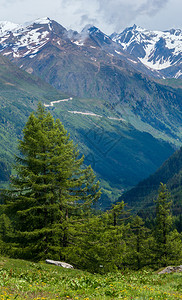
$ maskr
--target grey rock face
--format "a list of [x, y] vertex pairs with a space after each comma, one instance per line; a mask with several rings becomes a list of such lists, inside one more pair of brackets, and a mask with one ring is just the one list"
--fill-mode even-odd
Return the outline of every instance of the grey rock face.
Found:
[[63, 262], [57, 261], [46, 259], [46, 263], [51, 264], [58, 266], [60, 266], [64, 268], [75, 268], [73, 266], [67, 263]]
[[164, 269], [158, 273], [159, 275], [162, 274], [170, 273], [175, 272], [182, 272], [182, 265], [178, 266], [169, 266]]

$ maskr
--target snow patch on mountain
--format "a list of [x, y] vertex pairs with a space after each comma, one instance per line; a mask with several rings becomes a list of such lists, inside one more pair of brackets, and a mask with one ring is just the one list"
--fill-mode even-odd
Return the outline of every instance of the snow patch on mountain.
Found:
[[13, 36], [21, 36], [16, 44], [19, 47], [29, 47], [30, 44], [34, 44], [38, 45], [42, 44], [42, 40], [44, 40], [47, 36], [49, 33], [48, 31], [40, 32], [40, 28], [36, 28], [38, 29], [33, 29], [30, 31], [24, 31], [24, 32], [23, 36], [21, 31], [21, 34], [20, 32]]
[[102, 118], [102, 116], [94, 113], [92, 112], [88, 112], [74, 111], [67, 111], [70, 113], [75, 114], [79, 114], [88, 116], [92, 116]]
[[50, 24], [51, 22], [51, 20], [47, 17], [42, 17], [44, 18], [40, 18], [34, 21], [33, 23], [40, 24]]
[[73, 100], [73, 99], [71, 96], [70, 98], [58, 100], [50, 102], [50, 104], [45, 104], [44, 102], [44, 106], [47, 107], [53, 107], [55, 103], [56, 104], [62, 102], [67, 102], [71, 100]]
[[177, 79], [182, 75], [182, 71], [180, 70], [176, 73], [175, 78]]
[[78, 46], [84, 46], [84, 42], [82, 41], [71, 41]]
[[128, 58], [128, 61], [130, 61], [135, 64], [137, 64], [137, 61], [131, 60], [133, 59]]
[[27, 28], [28, 27], [33, 26], [33, 24], [41, 24], [39, 25], [51, 24], [51, 20], [47, 17], [42, 17], [44, 18], [38, 18], [38, 19], [27, 22], [25, 22], [22, 26], [23, 28]]
[[115, 51], [117, 54], [121, 55], [123, 54], [119, 51], [115, 50]]
[[167, 68], [171, 66], [171, 62], [170, 59], [165, 60], [163, 57], [158, 60], [153, 61], [149, 61], [149, 56], [147, 55], [143, 58], [139, 58], [139, 59], [143, 64], [152, 69], [159, 70], [161, 70]]

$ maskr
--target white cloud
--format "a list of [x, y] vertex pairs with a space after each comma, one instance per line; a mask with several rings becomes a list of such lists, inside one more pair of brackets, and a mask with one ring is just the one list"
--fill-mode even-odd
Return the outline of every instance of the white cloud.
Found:
[[[176, 18], [176, 16], [182, 8], [181, 0], [103, 0], [52, 0], [54, 1], [46, 0], [0, 0], [0, 20], [6, 20], [18, 23], [22, 23], [33, 20], [38, 18], [47, 16], [57, 21], [67, 28], [72, 28], [77, 30], [81, 30], [85, 24], [91, 23], [98, 27], [106, 33], [110, 33], [114, 31], [119, 31], [135, 23], [141, 26], [145, 25], [148, 29], [153, 29], [146, 26], [148, 24], [160, 27], [157, 29], [169, 29], [173, 23], [176, 27], [181, 27], [181, 18]], [[162, 28], [164, 24], [169, 24], [169, 26]]]
[[84, 26], [87, 19], [85, 16], [89, 16], [88, 19], [97, 20], [97, 24], [101, 27], [106, 26], [118, 31], [132, 21], [135, 20], [136, 16], [143, 15], [153, 15], [167, 4], [168, 0], [134, 0], [136, 1], [130, 0], [91, 0], [93, 1], [87, 0], [65, 0], [66, 5], [71, 7], [74, 12], [75, 19], [81, 15], [80, 19]]

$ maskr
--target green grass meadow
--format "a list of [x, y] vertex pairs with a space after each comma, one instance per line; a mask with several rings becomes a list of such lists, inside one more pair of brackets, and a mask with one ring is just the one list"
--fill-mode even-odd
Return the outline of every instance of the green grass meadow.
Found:
[[182, 299], [182, 273], [178, 273], [159, 275], [155, 272], [145, 270], [139, 271], [128, 271], [112, 273], [102, 275], [98, 274], [91, 274], [84, 271], [73, 269], [66, 269], [43, 263], [36, 263], [20, 260], [18, 259], [0, 258], [0, 300], [17, 299], [71, 299], [82, 299], [86, 300], [93, 299], [165, 299]]

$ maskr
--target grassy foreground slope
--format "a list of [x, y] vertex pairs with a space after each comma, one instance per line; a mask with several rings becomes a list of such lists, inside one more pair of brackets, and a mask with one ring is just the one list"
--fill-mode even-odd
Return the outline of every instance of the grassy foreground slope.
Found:
[[92, 299], [166, 299], [182, 299], [182, 273], [178, 273], [158, 275], [159, 274], [149, 271], [129, 271], [106, 274], [105, 275], [93, 274], [79, 270], [65, 269], [42, 263], [36, 263], [20, 260], [9, 259], [0, 257], [0, 299], [15, 299], [19, 300], [24, 299], [83, 299], [87, 300]]

